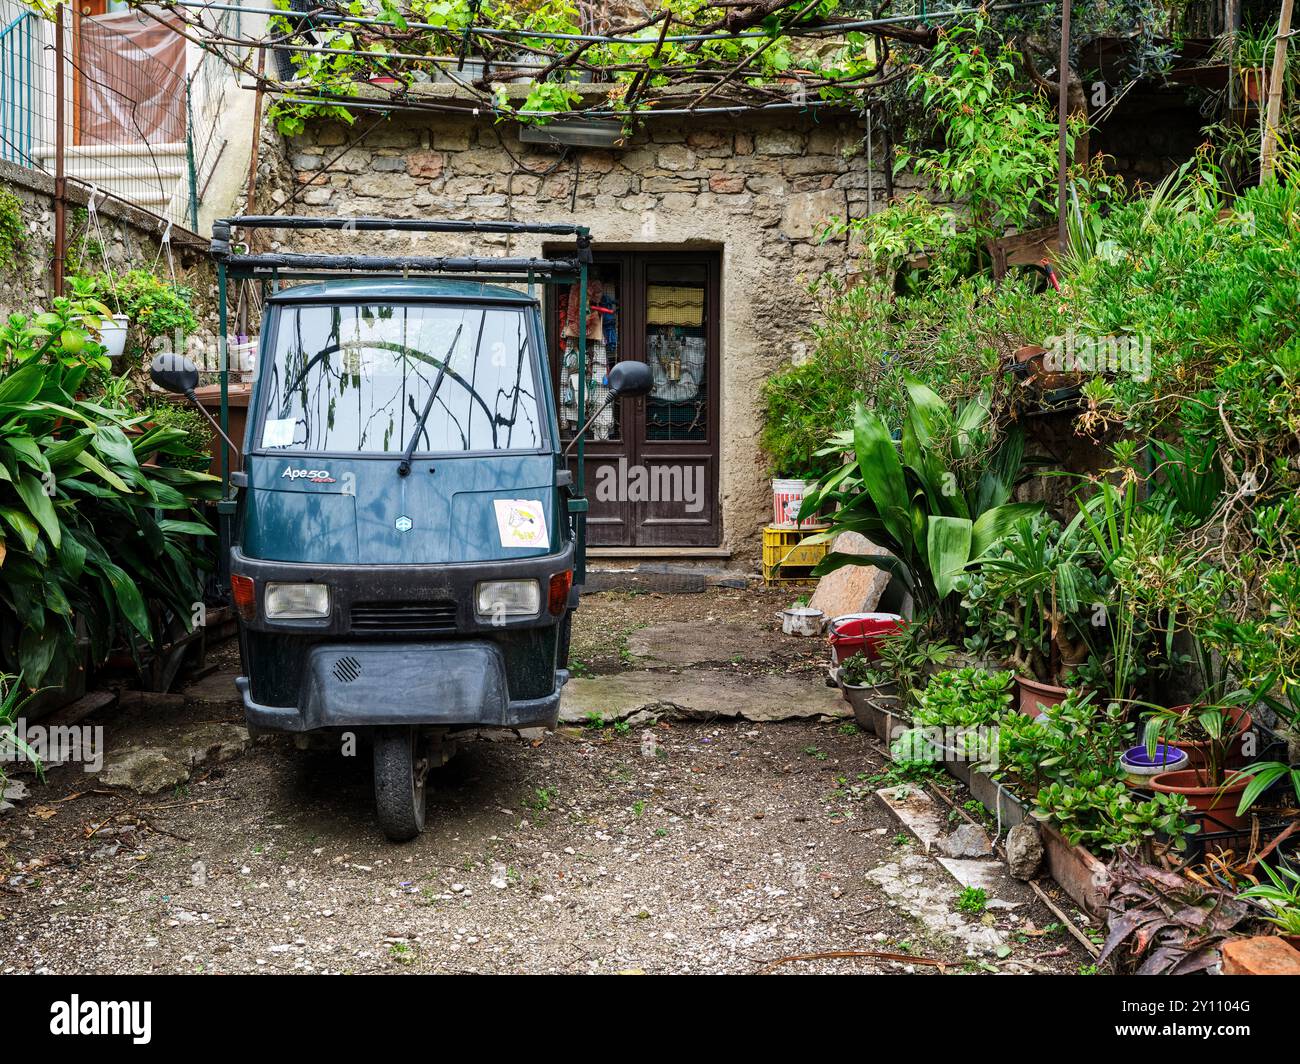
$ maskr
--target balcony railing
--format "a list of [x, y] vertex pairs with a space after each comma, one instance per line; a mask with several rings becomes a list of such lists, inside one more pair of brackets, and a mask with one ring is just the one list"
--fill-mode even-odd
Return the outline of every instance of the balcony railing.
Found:
[[[238, 86], [232, 70], [217, 57], [201, 51], [147, 15], [128, 10], [89, 17], [68, 10], [62, 44], [63, 69], [59, 69], [56, 24], [11, 0], [0, 0], [0, 159], [53, 176], [58, 171], [61, 152], [64, 177], [193, 230], [198, 228], [199, 204], [227, 143], [220, 116], [230, 91]], [[241, 13], [236, 9], [223, 14], [224, 29], [237, 36]], [[56, 124], [61, 102], [63, 117], [62, 137]]]

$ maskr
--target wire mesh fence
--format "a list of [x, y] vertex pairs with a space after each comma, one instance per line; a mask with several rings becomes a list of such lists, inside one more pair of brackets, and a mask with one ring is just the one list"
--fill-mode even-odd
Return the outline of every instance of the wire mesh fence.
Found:
[[[187, 41], [163, 13], [129, 9], [115, 0], [83, 0], [65, 11], [62, 27], [14, 0], [0, 0], [0, 159], [97, 190], [186, 228], [198, 229], [199, 203], [224, 151], [225, 141], [220, 115], [228, 93], [238, 87], [230, 66]], [[223, 28], [237, 35], [241, 13], [237, 9], [223, 13]]]

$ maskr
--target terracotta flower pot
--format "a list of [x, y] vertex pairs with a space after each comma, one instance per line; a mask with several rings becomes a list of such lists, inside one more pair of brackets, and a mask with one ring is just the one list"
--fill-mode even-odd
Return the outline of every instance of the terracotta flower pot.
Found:
[[1252, 103], [1258, 103], [1265, 94], [1268, 75], [1267, 69], [1258, 67], [1247, 67], [1240, 71], [1245, 99]]
[[[1226, 768], [1240, 767], [1247, 762], [1244, 753], [1245, 735], [1253, 727], [1253, 719], [1248, 712], [1239, 707], [1230, 707], [1226, 714], [1235, 722], [1234, 737], [1227, 747]], [[1209, 750], [1211, 743], [1207, 740], [1189, 740], [1171, 739], [1169, 744], [1188, 753], [1188, 769], [1204, 769], [1209, 763]], [[1190, 705], [1171, 707], [1171, 712], [1182, 712], [1192, 709]]]
[[1045, 709], [1058, 705], [1064, 701], [1068, 694], [1068, 689], [1046, 684], [1017, 675], [1015, 678], [1018, 690], [1018, 707], [1020, 712], [1032, 717], [1039, 717]]
[[1057, 368], [1049, 368], [1046, 361], [1051, 351], [1040, 345], [1026, 345], [1016, 350], [1013, 354], [1012, 372], [1016, 376], [1027, 380], [1043, 392], [1078, 385], [1082, 378], [1080, 373]]
[[1183, 795], [1194, 809], [1205, 815], [1202, 821], [1202, 832], [1233, 831], [1243, 828], [1249, 821], [1249, 814], [1238, 816], [1236, 811], [1242, 794], [1252, 777], [1242, 777], [1223, 787], [1204, 785], [1201, 773], [1193, 768], [1160, 774], [1152, 778], [1150, 785], [1151, 789], [1162, 793]]

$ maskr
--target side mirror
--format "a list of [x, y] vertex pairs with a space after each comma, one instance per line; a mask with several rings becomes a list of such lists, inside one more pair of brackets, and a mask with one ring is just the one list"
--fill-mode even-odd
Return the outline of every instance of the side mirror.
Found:
[[607, 377], [610, 392], [619, 397], [640, 397], [648, 394], [652, 391], [654, 382], [650, 366], [643, 362], [629, 360], [616, 363], [608, 372]]
[[219, 423], [207, 412], [194, 393], [199, 381], [199, 370], [191, 360], [175, 353], [165, 352], [155, 356], [150, 365], [150, 377], [155, 384], [168, 392], [184, 395], [207, 420], [218, 435], [227, 445], [242, 465], [240, 449], [222, 429]]
[[150, 367], [150, 377], [155, 384], [169, 392], [188, 396], [198, 386], [199, 372], [193, 362], [183, 356], [168, 352], [158, 354], [153, 360]]

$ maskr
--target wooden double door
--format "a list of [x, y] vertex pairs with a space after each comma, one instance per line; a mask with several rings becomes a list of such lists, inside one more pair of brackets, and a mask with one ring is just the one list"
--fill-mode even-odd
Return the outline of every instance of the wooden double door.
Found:
[[[597, 252], [589, 281], [591, 308], [586, 323], [577, 322], [577, 296], [569, 287], [552, 288], [547, 314], [551, 365], [560, 411], [561, 434], [568, 442], [607, 395], [603, 379], [609, 367], [628, 358], [649, 363], [655, 381], [650, 396], [619, 400], [586, 431], [586, 492], [591, 504], [587, 524], [589, 545], [619, 547], [716, 547], [720, 542], [719, 481], [719, 414], [720, 260], [715, 252], [615, 251]], [[576, 338], [581, 327], [589, 337], [586, 417], [577, 405]]]

